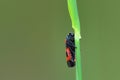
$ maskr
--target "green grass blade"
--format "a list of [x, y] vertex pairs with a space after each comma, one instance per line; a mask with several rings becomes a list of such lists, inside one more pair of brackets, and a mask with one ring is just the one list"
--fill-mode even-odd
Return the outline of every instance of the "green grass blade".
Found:
[[76, 53], [76, 80], [82, 80], [82, 73], [81, 62], [80, 49], [80, 40], [79, 39], [81, 38], [80, 33], [80, 23], [77, 9], [77, 5], [76, 0], [67, 0], [68, 2], [68, 8], [71, 19], [72, 25], [73, 30], [74, 28], [75, 36], [75, 46], [77, 47], [75, 51]]

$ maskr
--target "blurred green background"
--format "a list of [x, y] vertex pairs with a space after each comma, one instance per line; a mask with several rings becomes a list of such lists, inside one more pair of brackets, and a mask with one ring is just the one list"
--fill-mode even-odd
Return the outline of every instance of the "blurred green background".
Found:
[[[0, 0], [0, 80], [75, 80], [75, 68], [68, 68], [66, 64], [65, 53], [65, 49], [64, 40], [68, 32], [72, 32], [71, 23], [69, 15], [67, 8], [67, 0]], [[119, 70], [120, 65], [119, 61], [120, 51], [120, 36], [119, 38], [120, 30], [120, 4], [119, 6], [120, 1], [118, 0], [77, 0], [80, 20], [81, 22], [81, 32], [82, 36], [81, 45], [82, 67], [83, 76], [83, 80], [120, 80], [120, 68]]]

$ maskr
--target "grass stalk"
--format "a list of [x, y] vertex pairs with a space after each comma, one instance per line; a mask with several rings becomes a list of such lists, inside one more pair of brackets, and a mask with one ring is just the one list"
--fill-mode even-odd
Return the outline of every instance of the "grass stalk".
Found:
[[80, 41], [81, 37], [80, 32], [80, 22], [77, 9], [77, 4], [76, 0], [67, 0], [68, 5], [68, 9], [70, 16], [72, 24], [72, 27], [74, 31], [75, 37], [75, 46], [78, 48], [75, 49], [76, 57], [76, 80], [82, 80], [82, 70], [81, 61], [80, 48]]

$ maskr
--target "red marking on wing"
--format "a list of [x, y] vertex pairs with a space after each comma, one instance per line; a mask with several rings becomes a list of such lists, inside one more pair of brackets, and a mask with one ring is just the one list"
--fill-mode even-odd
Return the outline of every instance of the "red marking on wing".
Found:
[[71, 60], [71, 53], [69, 48], [66, 48], [66, 52], [68, 56], [67, 56], [66, 60], [68, 61]]

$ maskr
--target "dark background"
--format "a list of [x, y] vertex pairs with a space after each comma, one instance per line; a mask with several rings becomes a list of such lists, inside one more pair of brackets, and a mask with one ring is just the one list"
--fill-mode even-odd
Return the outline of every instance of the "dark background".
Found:
[[[0, 80], [75, 80], [75, 68], [69, 69], [66, 64], [65, 57], [65, 49], [64, 40], [68, 32], [72, 32], [71, 23], [69, 15], [67, 8], [67, 0], [0, 0]], [[82, 69], [83, 75], [83, 80], [120, 80], [120, 68], [119, 70], [120, 65], [119, 61], [120, 51], [120, 36], [119, 38], [120, 30], [120, 4], [119, 6], [120, 1], [118, 0], [77, 0], [80, 20], [81, 22], [81, 33], [82, 37], [81, 42]]]

